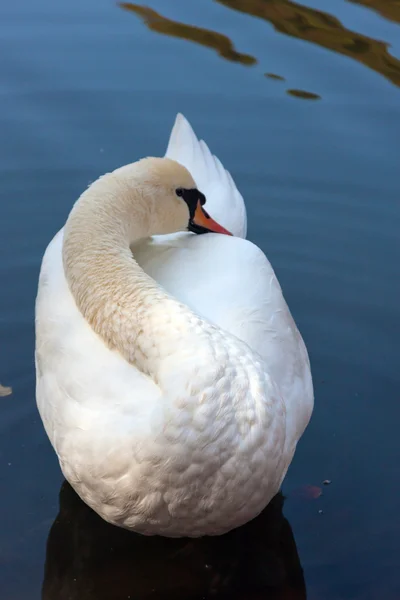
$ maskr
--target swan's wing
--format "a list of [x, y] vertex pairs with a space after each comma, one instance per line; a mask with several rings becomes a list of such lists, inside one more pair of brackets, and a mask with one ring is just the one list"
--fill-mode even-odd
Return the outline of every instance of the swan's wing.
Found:
[[248, 240], [212, 233], [200, 236], [189, 234], [159, 237], [141, 242], [132, 247], [135, 258], [146, 272], [157, 281], [170, 293], [205, 318], [244, 341], [263, 358], [269, 373], [278, 385], [285, 400], [287, 410], [287, 443], [291, 449], [303, 432], [309, 420], [313, 404], [313, 390], [307, 350], [290, 312], [273, 269], [263, 252]]
[[297, 353], [300, 346], [298, 332], [273, 269], [263, 252], [251, 242], [239, 238], [210, 233], [202, 236], [187, 234], [172, 237], [166, 236], [141, 241], [132, 246], [133, 253], [140, 266], [172, 295], [208, 320], [243, 340], [263, 357], [268, 365], [276, 365], [278, 380], [287, 372], [287, 360], [292, 352]]
[[247, 230], [247, 219], [246, 210], [243, 198], [236, 186], [230, 174], [223, 166], [219, 159], [211, 153], [207, 145], [203, 140], [199, 141], [187, 119], [183, 115], [178, 114], [173, 128], [170, 135], [166, 156], [177, 161], [188, 169], [192, 175], [198, 187], [205, 195], [207, 199], [207, 209], [213, 218], [236, 236], [245, 238]]

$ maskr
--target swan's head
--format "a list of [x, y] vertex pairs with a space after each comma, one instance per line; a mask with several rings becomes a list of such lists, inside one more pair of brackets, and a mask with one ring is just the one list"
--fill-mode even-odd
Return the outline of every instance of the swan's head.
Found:
[[151, 230], [152, 235], [178, 232], [188, 230], [198, 234], [210, 232], [222, 233], [229, 235], [233, 235], [211, 218], [205, 209], [206, 198], [197, 188], [192, 176], [187, 169], [176, 161], [166, 158], [146, 158], [135, 164], [141, 183], [141, 190], [152, 207]]

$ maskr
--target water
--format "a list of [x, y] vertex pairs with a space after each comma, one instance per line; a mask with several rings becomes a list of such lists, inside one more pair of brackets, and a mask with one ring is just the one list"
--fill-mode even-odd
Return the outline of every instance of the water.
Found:
[[[119, 600], [125, 598], [273, 598], [321, 600], [398, 600], [400, 592], [399, 452], [397, 438], [399, 415], [399, 225], [398, 166], [400, 143], [400, 8], [397, 0], [307, 0], [307, 6], [284, 0], [151, 0], [151, 6], [118, 6], [110, 0], [71, 0], [66, 3], [24, 0], [0, 6], [0, 172], [1, 182], [0, 289], [0, 383], [13, 387], [13, 394], [0, 398], [0, 597], [5, 600], [34, 600], [41, 597], [53, 600]], [[186, 543], [138, 538], [109, 527], [94, 517], [65, 484], [61, 492], [61, 512], [55, 524], [62, 478], [36, 411], [34, 398], [33, 309], [40, 258], [48, 241], [65, 220], [72, 203], [89, 182], [104, 172], [145, 155], [163, 155], [172, 121], [181, 110], [231, 171], [248, 204], [249, 237], [262, 247], [272, 262], [311, 354], [316, 394], [316, 410], [284, 485], [285, 505], [279, 497], [258, 521], [226, 539]]]

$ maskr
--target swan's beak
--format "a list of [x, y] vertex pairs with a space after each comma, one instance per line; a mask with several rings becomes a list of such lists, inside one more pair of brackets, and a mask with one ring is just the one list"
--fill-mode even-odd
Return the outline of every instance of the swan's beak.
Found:
[[189, 230], [197, 234], [212, 232], [219, 233], [232, 236], [233, 234], [213, 220], [210, 216], [204, 209], [199, 199], [197, 204], [193, 218], [189, 222]]

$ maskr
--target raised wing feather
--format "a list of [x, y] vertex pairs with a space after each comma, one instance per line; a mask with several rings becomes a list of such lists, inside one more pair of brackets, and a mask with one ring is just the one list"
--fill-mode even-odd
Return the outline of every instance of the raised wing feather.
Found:
[[205, 195], [207, 199], [207, 209], [213, 218], [236, 236], [245, 238], [247, 231], [247, 219], [246, 210], [243, 198], [236, 186], [230, 174], [224, 167], [219, 159], [211, 153], [207, 145], [203, 140], [199, 141], [189, 122], [182, 114], [178, 114], [171, 133], [165, 156], [177, 161], [188, 169], [192, 175], [198, 187]]

